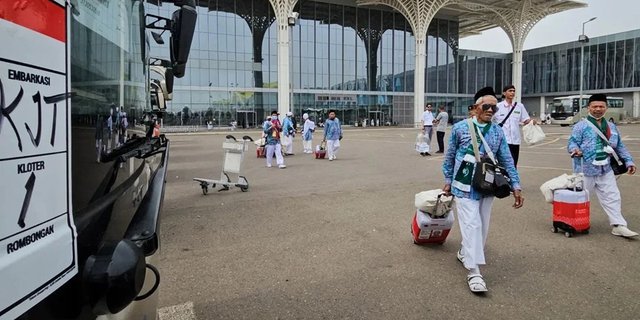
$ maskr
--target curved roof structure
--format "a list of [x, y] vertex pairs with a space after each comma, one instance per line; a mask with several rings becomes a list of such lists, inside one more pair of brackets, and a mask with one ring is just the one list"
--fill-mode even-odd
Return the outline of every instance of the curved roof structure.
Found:
[[534, 24], [538, 22], [543, 18], [549, 15], [560, 12], [578, 8], [586, 7], [588, 5], [582, 1], [566, 0], [462, 0], [448, 6], [441, 11], [444, 15], [456, 17], [459, 22], [459, 33], [461, 37], [478, 34], [483, 31], [497, 27], [503, 27], [503, 20], [512, 21], [535, 20]]
[[[460, 37], [478, 34], [483, 31], [502, 26], [498, 21], [504, 18], [517, 17], [535, 18], [536, 22], [548, 15], [572, 9], [585, 7], [588, 5], [582, 1], [570, 0], [454, 0], [436, 13], [435, 17], [454, 19], [459, 21]], [[393, 10], [389, 6], [386, 0], [314, 0], [320, 2], [331, 3], [352, 6], [362, 5], [375, 7], [382, 10]], [[390, 2], [407, 3], [404, 7], [408, 8], [415, 3], [424, 1], [418, 0], [394, 0]], [[522, 10], [524, 2], [531, 10]]]

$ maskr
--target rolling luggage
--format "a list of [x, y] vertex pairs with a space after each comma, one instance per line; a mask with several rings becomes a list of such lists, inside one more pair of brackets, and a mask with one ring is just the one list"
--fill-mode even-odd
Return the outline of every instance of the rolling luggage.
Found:
[[433, 243], [442, 244], [445, 242], [454, 222], [454, 216], [452, 212], [453, 202], [453, 195], [448, 196], [439, 189], [420, 192], [415, 195], [415, 202], [416, 212], [412, 221], [411, 232], [413, 236], [413, 240], [414, 244], [424, 244]]
[[584, 187], [584, 173], [582, 170], [583, 159], [581, 157], [580, 162], [580, 171], [574, 168], [574, 172], [582, 171], [577, 176], [582, 178], [576, 184], [573, 188], [553, 190], [553, 232], [564, 231], [565, 237], [571, 237], [577, 233], [581, 233], [588, 234], [590, 226], [590, 205], [589, 192]]
[[588, 190], [576, 188], [574, 189], [564, 189], [554, 190], [553, 207], [553, 232], [556, 233], [560, 230], [565, 232], [565, 237], [570, 237], [577, 233], [588, 233], [590, 226], [590, 203]]
[[326, 155], [326, 142], [324, 141], [319, 145], [317, 145], [315, 151], [314, 149], [314, 153], [315, 159], [325, 159]]
[[455, 220], [452, 212], [450, 212], [441, 217], [434, 217], [422, 211], [417, 209], [412, 222], [411, 232], [413, 236], [413, 240], [414, 244], [431, 244], [429, 243], [443, 244], [446, 240]]
[[258, 146], [256, 150], [257, 159], [258, 158], [266, 158], [266, 146], [262, 145], [264, 146]]

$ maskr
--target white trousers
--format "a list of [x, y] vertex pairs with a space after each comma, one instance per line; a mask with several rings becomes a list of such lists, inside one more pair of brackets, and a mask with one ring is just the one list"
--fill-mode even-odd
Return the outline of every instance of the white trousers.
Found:
[[275, 145], [269, 145], [271, 144], [266, 145], [266, 162], [269, 167], [271, 165], [274, 154], [275, 152], [277, 166], [278, 165], [280, 165], [284, 164], [284, 161], [282, 153], [282, 148], [280, 143], [279, 143]]
[[494, 197], [485, 197], [478, 200], [474, 200], [466, 198], [456, 198], [455, 200], [462, 239], [462, 254], [464, 257], [464, 267], [470, 270], [485, 264], [484, 248], [488, 234], [492, 207]]
[[327, 152], [330, 159], [334, 157], [337, 153], [338, 150], [340, 146], [340, 141], [338, 140], [327, 140]]
[[293, 154], [293, 138], [290, 134], [289, 136], [283, 135], [281, 139], [281, 145], [283, 145], [285, 150], [285, 153], [292, 154]]
[[312, 152], [312, 140], [303, 140], [303, 146], [304, 152]]
[[601, 205], [608, 217], [610, 225], [621, 225], [625, 226], [628, 224], [622, 215], [621, 210], [621, 199], [620, 192], [618, 188], [614, 173], [610, 170], [607, 174], [592, 177], [586, 176], [584, 178], [585, 187], [589, 192], [591, 194], [596, 194]]
[[293, 154], [293, 138], [294, 137], [290, 136], [290, 140], [288, 145], [285, 148], [285, 153], [292, 154]]

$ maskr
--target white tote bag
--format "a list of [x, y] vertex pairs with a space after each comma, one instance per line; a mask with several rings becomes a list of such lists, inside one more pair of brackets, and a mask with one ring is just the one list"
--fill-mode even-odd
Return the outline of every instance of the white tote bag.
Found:
[[563, 174], [548, 181], [547, 181], [540, 186], [540, 190], [544, 197], [546, 202], [551, 203], [553, 202], [553, 192], [554, 190], [570, 188], [571, 189], [583, 184], [583, 176], [574, 174], [569, 175]]
[[523, 137], [526, 143], [530, 144], [530, 145], [538, 143], [544, 140], [546, 136], [543, 131], [541, 127], [539, 125], [533, 124], [533, 121], [530, 121], [527, 125], [523, 126]]
[[[452, 208], [453, 196], [447, 196], [441, 195], [443, 190], [439, 189], [430, 190], [421, 192], [415, 195], [415, 207], [421, 211], [425, 212], [433, 216], [439, 217], [447, 214]], [[440, 201], [437, 200], [440, 196]]]

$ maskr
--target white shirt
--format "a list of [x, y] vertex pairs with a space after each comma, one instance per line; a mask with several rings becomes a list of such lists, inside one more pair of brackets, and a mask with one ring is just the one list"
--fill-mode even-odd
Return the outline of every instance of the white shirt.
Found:
[[[520, 125], [525, 121], [529, 120], [530, 118], [526, 109], [522, 103], [517, 103], [514, 110], [502, 127], [504, 133], [508, 144], [521, 145], [521, 140]], [[503, 101], [497, 104], [498, 110], [492, 119], [495, 124], [501, 123], [505, 118], [511, 109], [512, 106]]]
[[434, 119], [433, 115], [431, 111], [424, 111], [422, 115], [423, 126], [432, 126], [433, 124]]

